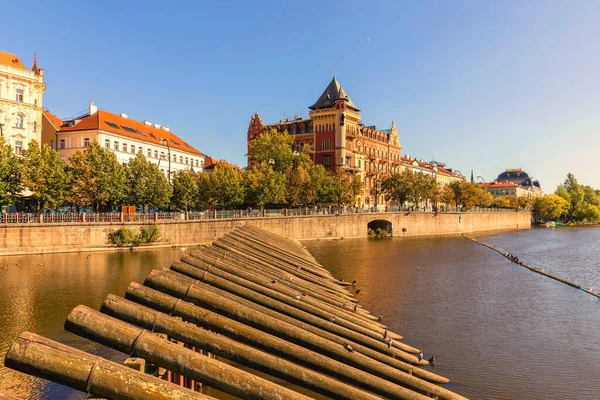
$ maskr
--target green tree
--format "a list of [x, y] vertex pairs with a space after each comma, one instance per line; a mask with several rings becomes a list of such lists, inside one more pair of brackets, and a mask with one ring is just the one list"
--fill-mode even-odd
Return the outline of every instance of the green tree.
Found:
[[2, 135], [0, 138], [0, 206], [11, 205], [13, 202], [14, 195], [22, 189], [21, 180], [19, 170], [19, 164], [10, 144], [6, 143], [4, 138]]
[[128, 204], [143, 207], [162, 208], [168, 206], [172, 191], [172, 188], [164, 174], [159, 170], [158, 166], [150, 161], [141, 153], [137, 153], [135, 157], [131, 158], [125, 167], [126, 184], [125, 187], [125, 198]]
[[68, 194], [70, 183], [69, 175], [65, 164], [60, 157], [57, 151], [44, 144], [40, 147], [36, 140], [32, 140], [27, 149], [23, 151], [23, 157], [21, 160], [21, 173], [23, 184], [28, 190], [32, 192], [31, 197], [36, 200], [38, 212], [44, 204], [54, 208], [64, 202]]
[[412, 200], [411, 194], [414, 190], [415, 182], [415, 175], [411, 168], [406, 168], [400, 173], [395, 173], [381, 182], [381, 190], [387, 199], [398, 202], [399, 207]]
[[569, 202], [563, 198], [555, 194], [550, 194], [542, 197], [536, 197], [533, 202], [533, 208], [536, 221], [545, 222], [551, 220], [555, 220], [559, 218], [569, 210]]
[[250, 170], [246, 171], [244, 178], [246, 190], [246, 203], [258, 206], [263, 209], [266, 204], [282, 204], [285, 200], [285, 175], [275, 170], [264, 161]]
[[210, 193], [210, 197], [215, 204], [219, 204], [229, 208], [238, 206], [244, 203], [245, 195], [245, 189], [243, 176], [243, 172], [237, 167], [223, 160], [219, 160], [210, 176], [210, 182], [211, 186]]
[[198, 179], [195, 173], [187, 170], [181, 170], [173, 175], [173, 187], [172, 202], [175, 206], [183, 209], [187, 212], [189, 208], [194, 206], [199, 202]]
[[314, 193], [314, 204], [321, 205], [334, 202], [334, 181], [322, 164], [317, 165], [312, 165], [308, 170], [310, 178], [311, 189]]
[[203, 171], [203, 172], [196, 174], [197, 199], [202, 205], [203, 209], [209, 209], [216, 205], [215, 194], [215, 190], [213, 190], [212, 177], [212, 173], [207, 172]]
[[286, 200], [289, 205], [293, 206], [313, 204], [315, 200], [316, 194], [313, 186], [311, 183], [311, 177], [308, 171], [303, 166], [300, 166], [293, 168], [287, 173], [286, 196]]
[[101, 146], [94, 140], [83, 152], [79, 151], [75, 152], [69, 159], [70, 163], [70, 171], [72, 179], [72, 185], [69, 197], [72, 202], [78, 206], [93, 206], [94, 210], [98, 211], [102, 208], [113, 207], [117, 205], [123, 197], [125, 182], [125, 175], [123, 166], [117, 160], [116, 155]]
[[278, 132], [274, 129], [270, 129], [269, 131], [264, 133], [257, 138], [253, 139], [249, 142], [249, 153], [251, 160], [256, 162], [259, 165], [264, 162], [271, 166], [276, 172], [287, 173], [293, 166], [295, 157], [291, 147], [295, 139], [286, 132]]
[[332, 192], [331, 190], [332, 199], [331, 200], [339, 206], [353, 206], [356, 200], [356, 196], [360, 193], [361, 185], [360, 176], [347, 173], [344, 169], [337, 168], [334, 174], [331, 176], [332, 180]]

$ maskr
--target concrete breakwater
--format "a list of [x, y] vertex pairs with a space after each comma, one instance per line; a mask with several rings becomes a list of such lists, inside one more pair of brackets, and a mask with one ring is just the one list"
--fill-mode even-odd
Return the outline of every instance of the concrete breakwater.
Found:
[[[132, 282], [127, 290], [126, 299], [111, 294], [105, 299], [100, 312], [79, 305], [68, 316], [65, 326], [67, 330], [153, 364], [153, 374], [166, 374], [165, 370], [185, 377], [182, 386], [190, 379], [244, 399], [309, 399], [317, 393], [331, 398], [376, 400], [379, 396], [392, 399], [465, 399], [441, 385], [449, 380], [422, 367], [428, 365], [420, 350], [402, 343], [400, 336], [359, 305], [353, 294], [344, 287], [299, 244], [247, 224], [172, 264], [170, 269], [151, 271], [143, 285]], [[181, 391], [178, 387], [150, 375], [122, 368], [117, 364], [25, 331], [14, 342], [6, 357], [5, 366], [71, 386], [88, 394], [110, 398], [168, 399], [211, 398], [191, 391]], [[233, 365], [196, 353], [197, 348], [233, 362]], [[297, 386], [281, 387], [277, 378]], [[252, 368], [248, 371], [237, 368], [237, 364]], [[261, 378], [251, 371], [262, 372]], [[177, 340], [182, 346], [167, 339]]]
[[493, 246], [463, 234], [463, 237], [475, 242], [496, 252], [510, 260], [510, 261], [519, 265], [531, 271], [547, 277], [572, 287], [583, 291], [595, 297], [600, 298], [600, 293], [593, 292], [593, 289], [586, 289], [582, 288], [578, 282], [573, 282], [563, 278], [544, 270], [545, 269], [530, 266], [519, 259], [518, 256], [512, 254], [501, 250]]
[[[223, 236], [237, 227], [249, 223], [291, 239], [306, 240], [310, 239], [367, 237], [368, 224], [378, 221], [390, 222], [394, 236], [445, 235], [508, 229], [525, 229], [530, 227], [531, 214], [524, 212], [488, 212], [446, 213], [435, 215], [431, 213], [418, 213], [389, 212], [378, 213], [281, 217], [237, 218], [219, 220], [181, 221], [160, 221], [156, 223], [160, 228], [162, 246], [185, 246], [211, 243], [215, 239]], [[109, 234], [122, 227], [126, 227], [136, 230], [147, 223], [132, 222], [102, 223], [77, 223], [35, 224], [0, 224], [0, 255], [105, 250], [112, 248], [107, 238]]]

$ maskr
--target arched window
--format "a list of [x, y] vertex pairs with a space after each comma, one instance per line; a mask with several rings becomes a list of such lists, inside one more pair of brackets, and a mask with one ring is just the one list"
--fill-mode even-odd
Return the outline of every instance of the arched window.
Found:
[[23, 128], [23, 116], [19, 114], [16, 115], [15, 123], [15, 127], [18, 128]]

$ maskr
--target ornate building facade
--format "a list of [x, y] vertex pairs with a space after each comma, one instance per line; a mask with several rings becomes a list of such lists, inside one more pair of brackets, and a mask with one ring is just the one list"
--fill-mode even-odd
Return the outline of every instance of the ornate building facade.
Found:
[[[385, 199], [378, 189], [380, 181], [393, 173], [400, 172], [405, 168], [432, 175], [441, 184], [447, 184], [454, 180], [465, 180], [462, 175], [444, 167], [405, 157], [401, 155], [401, 146], [395, 122], [391, 122], [390, 128], [382, 130], [373, 125], [369, 126], [362, 123], [360, 110], [352, 101], [335, 76], [315, 103], [309, 107], [309, 119], [296, 118], [265, 125], [257, 112], [251, 117], [247, 134], [248, 143], [253, 139], [272, 129], [281, 132], [285, 131], [294, 137], [293, 150], [301, 151], [306, 145], [310, 145], [313, 151], [313, 161], [317, 164], [321, 164], [331, 173], [337, 168], [359, 175], [363, 184], [362, 190], [356, 201], [356, 207], [385, 207]], [[249, 154], [248, 165], [252, 162]]]
[[26, 149], [30, 141], [34, 139], [41, 143], [42, 115], [42, 96], [46, 88], [44, 81], [44, 71], [38, 67], [35, 54], [32, 67], [28, 70], [16, 55], [0, 51], [0, 132], [6, 141], [14, 148], [15, 154], [20, 155], [22, 150]]

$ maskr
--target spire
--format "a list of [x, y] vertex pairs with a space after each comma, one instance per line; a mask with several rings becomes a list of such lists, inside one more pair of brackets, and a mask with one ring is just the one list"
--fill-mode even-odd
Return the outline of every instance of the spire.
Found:
[[471, 170], [471, 175], [470, 182], [473, 183], [474, 181], [474, 177], [473, 170]]
[[357, 110], [355, 111], [360, 111], [353, 103], [338, 81], [334, 75], [332, 80], [326, 88], [319, 98], [309, 109], [315, 110], [314, 109], [331, 107], [336, 100], [343, 100], [347, 102], [348, 107]]
[[39, 68], [37, 64], [37, 56], [35, 52], [34, 54], [34, 60], [31, 69], [35, 74], [39, 74], [40, 69]]

